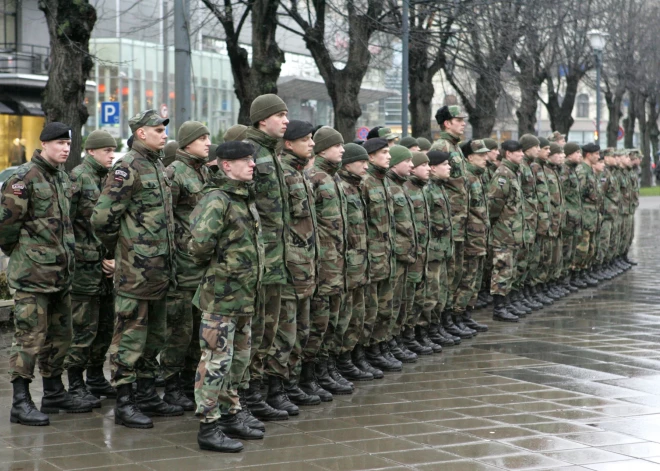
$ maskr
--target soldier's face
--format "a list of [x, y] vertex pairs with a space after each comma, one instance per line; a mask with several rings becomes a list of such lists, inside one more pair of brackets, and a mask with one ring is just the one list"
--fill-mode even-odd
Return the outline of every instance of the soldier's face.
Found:
[[538, 159], [539, 158], [545, 161], [546, 160], [547, 160], [550, 153], [550, 147], [548, 146], [544, 146], [546, 147], [540, 148], [538, 155]]
[[596, 162], [594, 166], [594, 169], [596, 173], [602, 173], [605, 167], [605, 162], [601, 160], [600, 160]]
[[556, 165], [563, 165], [565, 158], [564, 154], [562, 153], [557, 153], [550, 156], [549, 159], [550, 162]]
[[444, 163], [436, 165], [430, 167], [431, 175], [442, 180], [446, 180], [449, 178], [451, 171], [451, 167], [449, 161], [442, 162]]
[[256, 165], [251, 155], [244, 158], [236, 160], [228, 161], [226, 160], [222, 161], [222, 167], [227, 177], [231, 179], [245, 182], [253, 180], [253, 173]]
[[147, 147], [153, 150], [162, 150], [167, 142], [167, 136], [165, 131], [166, 129], [163, 124], [156, 126], [147, 126], [140, 128], [136, 131], [136, 136], [141, 140], [142, 140]]
[[184, 150], [188, 153], [195, 156], [204, 158], [208, 158], [209, 150], [211, 143], [208, 133], [195, 140], [187, 146]]
[[563, 137], [555, 141], [558, 145], [563, 147], [566, 143], [566, 141]]
[[407, 177], [410, 175], [413, 168], [412, 159], [407, 159], [391, 167], [391, 170], [395, 172], [398, 175], [402, 177]]
[[311, 158], [313, 152], [314, 142], [312, 138], [312, 134], [310, 132], [308, 135], [293, 141], [285, 141], [284, 144], [285, 148], [289, 150], [298, 157], [307, 159]]
[[516, 164], [520, 164], [523, 160], [524, 154], [522, 150], [518, 150], [520, 151], [510, 152], [506, 152], [507, 159]]
[[353, 174], [361, 177], [365, 175], [367, 171], [368, 165], [368, 161], [357, 161], [353, 162], [342, 165], [344, 169]]
[[420, 150], [419, 146], [418, 145], [414, 145], [409, 148], [409, 150], [412, 152], [419, 152]]
[[87, 151], [98, 163], [106, 168], [112, 167], [112, 163], [114, 158], [114, 154], [115, 148], [107, 147], [108, 148], [96, 149], [91, 149]]
[[57, 140], [42, 142], [42, 156], [45, 160], [54, 165], [59, 165], [65, 163], [70, 153], [71, 141], [70, 139], [61, 139]]
[[445, 130], [454, 135], [462, 135], [465, 129], [466, 125], [464, 118], [452, 118], [452, 119], [444, 122], [445, 126]]
[[536, 146], [530, 148], [525, 151], [525, 155], [533, 158], [537, 158], [539, 155], [540, 149], [541, 151], [540, 146], [536, 145]]
[[605, 156], [604, 162], [607, 167], [611, 167], [616, 166], [616, 158], [612, 156]]
[[577, 151], [567, 156], [566, 159], [570, 162], [575, 163], [579, 163], [582, 161], [582, 157], [580, 151]]
[[430, 178], [431, 168], [427, 162], [424, 163], [419, 165], [412, 170], [412, 174], [418, 178], [424, 181], [426, 181]]
[[588, 164], [593, 166], [594, 165], [598, 162], [599, 157], [599, 153], [597, 152], [594, 152], [590, 153], [586, 153], [584, 157]]
[[336, 144], [318, 154], [327, 160], [332, 163], [340, 163], [343, 155], [345, 151], [343, 145], [344, 144]]
[[372, 154], [369, 154], [369, 161], [374, 165], [383, 168], [389, 168], [389, 165], [391, 158], [388, 147], [381, 149]]
[[488, 155], [488, 159], [493, 163], [498, 162], [499, 150], [497, 149], [493, 149], [486, 155]]
[[469, 162], [477, 167], [482, 169], [486, 167], [487, 157], [487, 153], [482, 153], [484, 154], [471, 154], [468, 158]]
[[264, 132], [270, 136], [275, 138], [279, 138], [283, 137], [288, 125], [289, 121], [287, 115], [289, 114], [285, 111], [283, 111], [270, 116], [264, 120], [259, 122], [259, 128]]

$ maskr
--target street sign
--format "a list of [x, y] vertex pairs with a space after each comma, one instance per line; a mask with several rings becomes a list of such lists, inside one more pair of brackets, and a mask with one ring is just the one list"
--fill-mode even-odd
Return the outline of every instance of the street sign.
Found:
[[617, 137], [617, 141], [621, 141], [624, 138], [625, 134], [624, 128], [621, 126], [619, 126]]
[[109, 125], [116, 125], [120, 124], [120, 102], [101, 102], [101, 118], [100, 123], [102, 126]]
[[366, 140], [369, 132], [369, 128], [367, 127], [360, 127], [357, 132], [357, 137], [362, 140]]
[[168, 116], [168, 108], [166, 104], [162, 104], [160, 107], [160, 114], [162, 118], [167, 118]]

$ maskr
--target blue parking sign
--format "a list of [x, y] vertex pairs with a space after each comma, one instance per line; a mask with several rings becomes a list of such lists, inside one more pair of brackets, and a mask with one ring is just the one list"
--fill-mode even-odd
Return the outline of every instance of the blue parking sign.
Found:
[[100, 125], [116, 125], [120, 124], [120, 102], [101, 102], [101, 114]]

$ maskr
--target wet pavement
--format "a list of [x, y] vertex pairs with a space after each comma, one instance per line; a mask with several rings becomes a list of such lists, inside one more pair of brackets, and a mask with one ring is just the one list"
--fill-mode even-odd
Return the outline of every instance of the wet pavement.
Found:
[[[298, 418], [268, 425], [265, 440], [245, 442], [245, 451], [235, 456], [199, 451], [196, 444], [198, 423], [190, 412], [183, 418], [156, 419], [152, 430], [132, 430], [114, 425], [111, 400], [91, 414], [51, 416], [50, 427], [28, 427], [10, 424], [11, 387], [6, 374], [0, 378], [0, 470], [67, 470], [97, 468], [124, 470], [168, 470], [247, 469], [263, 471], [376, 470], [465, 471], [549, 469], [567, 471], [660, 471], [660, 272], [660, 252], [656, 248], [660, 225], [660, 198], [645, 198], [637, 214], [636, 241], [630, 255], [641, 263], [633, 270], [594, 289], [583, 290], [515, 325], [490, 323], [490, 312], [482, 311], [475, 317], [490, 324], [491, 331], [435, 356], [425, 357], [399, 374], [388, 374], [384, 380], [358, 384], [354, 395], [336, 397], [332, 403], [304, 409]], [[5, 373], [11, 334], [2, 333], [0, 343]], [[35, 402], [40, 403], [39, 379], [33, 383]]]

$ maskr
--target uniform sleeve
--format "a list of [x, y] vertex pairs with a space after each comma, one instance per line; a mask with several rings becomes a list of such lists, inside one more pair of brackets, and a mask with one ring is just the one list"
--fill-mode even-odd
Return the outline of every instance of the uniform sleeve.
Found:
[[491, 222], [498, 219], [503, 208], [504, 208], [509, 190], [509, 183], [507, 179], [499, 175], [494, 175], [492, 180], [489, 183], [487, 189], [488, 209]]
[[171, 188], [172, 206], [174, 210], [177, 207], [180, 196], [180, 191], [182, 182], [178, 180], [182, 177], [177, 175], [176, 168], [172, 163], [166, 169], [166, 174], [171, 183]]
[[80, 200], [83, 183], [82, 176], [77, 177], [76, 175], [72, 174], [70, 178], [72, 185], [72, 194], [70, 202], [70, 209], [69, 216], [72, 222], [76, 218], [78, 206]]
[[118, 239], [122, 216], [128, 208], [133, 194], [140, 184], [137, 171], [124, 162], [120, 162], [107, 177], [106, 183], [94, 209], [91, 220], [92, 227], [96, 235], [110, 252], [114, 251]]
[[188, 247], [188, 252], [192, 257], [195, 264], [202, 266], [208, 265], [212, 257], [220, 235], [223, 229], [225, 215], [227, 210], [227, 206], [224, 200], [219, 196], [218, 192], [210, 192], [200, 200], [191, 214], [191, 237]]
[[23, 180], [16, 177], [11, 177], [3, 187], [0, 199], [0, 248], [6, 255], [10, 255], [19, 239], [20, 231], [24, 220], [28, 213], [29, 195], [30, 193], [27, 185]]

